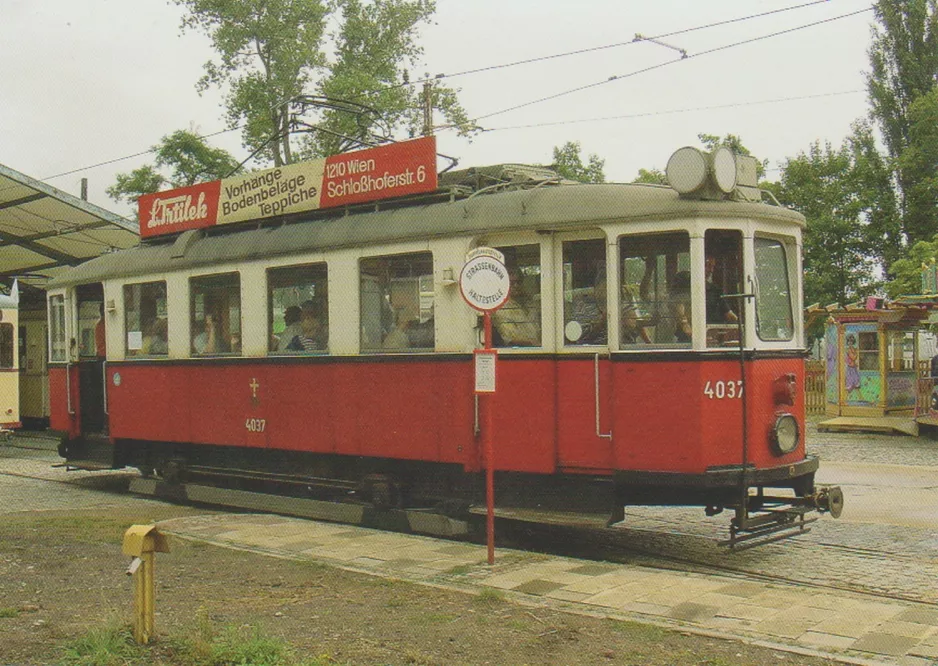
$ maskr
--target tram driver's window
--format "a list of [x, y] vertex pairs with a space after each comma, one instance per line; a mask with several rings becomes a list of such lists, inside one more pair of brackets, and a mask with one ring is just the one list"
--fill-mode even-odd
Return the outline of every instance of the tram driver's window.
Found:
[[563, 293], [564, 315], [564, 345], [608, 345], [607, 297], [605, 243], [605, 239], [592, 239], [563, 242]]
[[536, 244], [496, 248], [504, 255], [506, 267], [510, 277], [509, 297], [502, 307], [492, 313], [493, 343], [495, 347], [541, 347], [541, 281], [540, 246]]
[[620, 346], [625, 350], [649, 345], [673, 348], [690, 348], [692, 335], [691, 302], [690, 244], [688, 233], [672, 233], [625, 236], [620, 239], [620, 291], [622, 319], [620, 323]]
[[708, 347], [738, 346], [739, 338], [739, 311], [741, 300], [731, 295], [741, 293], [742, 240], [739, 231], [711, 230], [705, 232], [705, 267], [706, 321], [707, 329], [706, 342]]
[[166, 301], [166, 283], [162, 281], [125, 285], [123, 289], [125, 320], [125, 334], [126, 356], [133, 357], [165, 356], [168, 352], [168, 325]]
[[792, 296], [788, 270], [786, 247], [778, 240], [756, 237], [754, 244], [756, 281], [755, 289], [756, 330], [760, 339], [766, 341], [785, 341], [792, 340], [794, 336], [794, 323], [792, 307]]
[[360, 315], [361, 333], [360, 344], [362, 352], [397, 352], [423, 350], [432, 350], [435, 344], [434, 323], [434, 295], [432, 254], [428, 252], [416, 253], [362, 259], [360, 263]]
[[235, 354], [241, 352], [241, 328], [240, 279], [238, 273], [195, 277], [190, 279], [190, 307], [191, 351], [193, 355]]
[[268, 286], [269, 354], [304, 354], [325, 352], [328, 348], [329, 334], [327, 281], [327, 268], [325, 264], [292, 266], [268, 270]]

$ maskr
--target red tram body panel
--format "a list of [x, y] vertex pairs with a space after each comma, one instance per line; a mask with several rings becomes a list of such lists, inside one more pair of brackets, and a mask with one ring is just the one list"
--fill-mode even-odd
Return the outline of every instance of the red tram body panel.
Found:
[[[480, 469], [483, 461], [473, 433], [472, 368], [470, 360], [350, 362], [318, 360], [312, 363], [235, 363], [228, 365], [188, 363], [115, 363], [108, 366], [110, 437], [114, 440], [134, 440], [259, 448], [462, 464], [468, 472]], [[709, 468], [742, 464], [742, 428], [742, 396], [706, 396], [707, 382], [739, 382], [739, 361], [647, 362], [626, 358], [599, 362], [600, 379], [608, 388], [599, 430], [616, 434], [615, 441], [597, 434], [595, 427], [594, 360], [501, 360], [499, 370], [499, 393], [494, 405], [493, 428], [497, 433], [496, 470], [548, 475], [557, 472], [609, 474], [618, 469], [703, 475]], [[769, 433], [778, 412], [787, 411], [804, 420], [804, 393], [796, 390], [794, 405], [778, 405], [772, 386], [779, 377], [792, 375], [796, 386], [803, 386], [804, 365], [801, 359], [767, 359], [747, 363], [749, 462], [758, 468], [787, 466], [804, 458], [804, 444], [784, 455], [773, 454]], [[79, 436], [81, 414], [68, 415], [65, 369], [50, 370], [51, 428]], [[368, 386], [385, 399], [366, 400], [360, 386]], [[259, 432], [244, 427], [247, 418], [264, 422]], [[76, 369], [72, 367], [71, 387], [77, 386]], [[79, 404], [73, 389], [72, 404]], [[561, 401], [557, 387], [564, 387]]]

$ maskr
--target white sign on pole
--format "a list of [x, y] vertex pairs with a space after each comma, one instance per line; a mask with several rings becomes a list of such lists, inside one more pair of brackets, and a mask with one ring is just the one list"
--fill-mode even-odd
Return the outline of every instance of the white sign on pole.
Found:
[[467, 255], [467, 260], [461, 272], [459, 281], [461, 293], [465, 301], [473, 308], [480, 311], [495, 311], [506, 302], [509, 294], [510, 282], [503, 255], [499, 252], [491, 248], [476, 248]]
[[496, 389], [496, 374], [497, 350], [475, 350], [475, 393], [495, 393]]

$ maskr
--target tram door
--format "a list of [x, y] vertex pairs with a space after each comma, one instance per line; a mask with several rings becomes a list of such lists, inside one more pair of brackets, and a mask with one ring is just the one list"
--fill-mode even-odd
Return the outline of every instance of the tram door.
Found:
[[580, 238], [561, 239], [558, 280], [560, 306], [556, 319], [562, 322], [561, 341], [564, 353], [557, 355], [557, 429], [558, 463], [561, 468], [591, 470], [613, 468], [613, 448], [611, 432], [612, 414], [612, 376], [609, 351], [606, 238]]
[[76, 315], [77, 323], [73, 329], [77, 346], [79, 385], [79, 399], [81, 431], [83, 435], [106, 434], [108, 429], [108, 421], [106, 412], [105, 379], [106, 351], [103, 288], [101, 284], [80, 285], [77, 289]]

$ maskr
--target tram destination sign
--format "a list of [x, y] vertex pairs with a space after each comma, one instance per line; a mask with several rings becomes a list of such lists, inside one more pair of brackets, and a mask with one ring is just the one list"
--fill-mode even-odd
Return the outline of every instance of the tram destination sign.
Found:
[[437, 190], [437, 182], [435, 137], [424, 138], [303, 162], [182, 188], [141, 196], [138, 202], [140, 233], [144, 238], [193, 229], [329, 208]]

